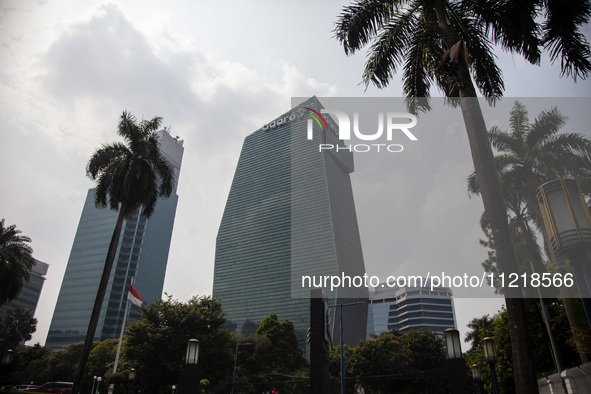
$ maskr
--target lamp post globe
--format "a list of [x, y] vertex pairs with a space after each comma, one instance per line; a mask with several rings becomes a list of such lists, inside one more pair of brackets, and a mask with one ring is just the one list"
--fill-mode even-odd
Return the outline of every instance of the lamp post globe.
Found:
[[190, 339], [188, 342], [185, 360], [186, 365], [187, 364], [194, 364], [194, 365], [198, 364], [199, 351], [200, 345], [199, 341], [196, 339]]
[[455, 359], [462, 358], [461, 343], [460, 338], [460, 334], [458, 330], [454, 328], [447, 328], [444, 332], [445, 341], [448, 359]]

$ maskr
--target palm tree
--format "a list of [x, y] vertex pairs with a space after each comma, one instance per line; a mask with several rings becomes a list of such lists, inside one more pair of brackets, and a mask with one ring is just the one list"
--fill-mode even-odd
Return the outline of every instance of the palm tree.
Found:
[[168, 197], [172, 193], [175, 181], [172, 166], [160, 155], [159, 144], [159, 137], [155, 134], [163, 118], [155, 117], [149, 121], [143, 120], [138, 123], [133, 115], [124, 110], [120, 118], [117, 131], [126, 143], [115, 143], [103, 145], [89, 159], [86, 169], [87, 174], [91, 179], [96, 181], [95, 206], [100, 209], [108, 206], [113, 210], [118, 210], [118, 217], [111, 239], [84, 344], [74, 382], [73, 393], [78, 394], [91, 349], [111, 270], [117, 249], [123, 223], [126, 218], [139, 211], [146, 217], [150, 217], [159, 197]]
[[[347, 54], [352, 54], [371, 43], [363, 78], [366, 84], [373, 83], [381, 88], [386, 87], [398, 68], [403, 67], [404, 91], [411, 111], [429, 110], [430, 87], [434, 81], [451, 102], [461, 108], [483, 201], [493, 234], [500, 268], [507, 273], [516, 272], [516, 262], [513, 252], [502, 190], [482, 113], [476, 97], [476, 87], [491, 101], [501, 96], [504, 88], [500, 71], [496, 64], [492, 49], [493, 43], [500, 44], [505, 50], [523, 55], [530, 63], [539, 64], [542, 49], [548, 50], [553, 61], [560, 57], [563, 75], [586, 78], [591, 71], [591, 51], [579, 27], [587, 22], [591, 13], [591, 1], [584, 0], [568, 6], [554, 2], [511, 0], [504, 1], [490, 0], [477, 1], [471, 0], [360, 0], [345, 8], [336, 24], [335, 33]], [[506, 292], [506, 305], [509, 321], [517, 393], [535, 393], [537, 386], [525, 316], [525, 305], [518, 293]]]
[[[531, 124], [525, 106], [516, 101], [510, 115], [510, 132], [505, 132], [495, 125], [490, 129], [489, 134], [492, 145], [498, 153], [495, 158], [503, 187], [511, 224], [517, 229], [512, 233], [519, 237], [519, 242], [526, 247], [526, 259], [522, 259], [520, 271], [530, 271], [529, 261], [535, 261], [538, 265], [537, 270], [545, 268], [540, 266], [542, 262], [541, 250], [536, 241], [532, 226], [545, 236], [545, 230], [541, 217], [536, 194], [537, 188], [544, 183], [557, 178], [581, 179], [588, 180], [591, 176], [591, 164], [588, 159], [591, 154], [591, 141], [580, 134], [574, 133], [559, 133], [567, 120], [556, 107], [543, 111]], [[564, 294], [563, 299], [566, 311], [581, 358], [585, 363], [587, 358], [584, 353], [582, 344], [577, 340], [582, 330], [573, 315], [570, 297]], [[479, 195], [480, 191], [476, 176], [473, 172], [468, 178], [468, 192]], [[564, 269], [561, 261], [554, 259], [557, 269]], [[551, 250], [546, 252], [551, 256]]]
[[[559, 133], [568, 119], [556, 108], [542, 111], [534, 121], [530, 124], [527, 108], [516, 101], [510, 114], [510, 132], [504, 131], [497, 126], [493, 126], [488, 133], [492, 146], [498, 153], [495, 158], [506, 196], [512, 196], [516, 201], [508, 205], [514, 216], [525, 216], [522, 220], [533, 220], [538, 230], [543, 230], [543, 224], [540, 216], [536, 191], [539, 186], [553, 179], [562, 178], [588, 180], [591, 176], [591, 163], [589, 159], [591, 152], [591, 140], [578, 133]], [[470, 193], [479, 195], [480, 191], [476, 177], [473, 172], [468, 178], [468, 189]]]
[[29, 278], [29, 273], [35, 262], [32, 256], [33, 250], [28, 244], [31, 240], [28, 236], [20, 235], [21, 231], [16, 229], [16, 225], [5, 227], [5, 219], [0, 220], [0, 305], [17, 297], [22, 289], [23, 282], [28, 282]]

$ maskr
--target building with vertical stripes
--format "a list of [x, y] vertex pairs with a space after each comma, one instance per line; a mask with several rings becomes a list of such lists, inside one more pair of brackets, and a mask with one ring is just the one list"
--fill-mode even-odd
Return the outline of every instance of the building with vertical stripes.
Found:
[[[310, 286], [302, 286], [302, 276], [347, 275], [363, 275], [365, 271], [350, 176], [354, 169], [352, 152], [346, 149], [338, 151], [319, 151], [319, 144], [329, 141], [343, 145], [339, 140], [333, 123], [328, 122], [328, 130], [312, 123], [311, 110], [320, 111], [321, 103], [314, 97], [266, 124], [245, 138], [217, 236], [213, 288], [213, 297], [221, 300], [228, 326], [242, 336], [254, 333], [262, 320], [271, 314], [276, 314], [280, 320], [292, 320], [301, 347], [305, 348], [310, 316]], [[355, 299], [363, 299], [362, 303], [344, 308], [344, 339], [347, 344], [354, 346], [365, 337], [367, 317], [367, 289], [355, 289], [341, 288], [332, 290], [324, 288], [331, 304], [347, 303]], [[339, 343], [338, 308], [332, 308], [333, 340]], [[314, 128], [313, 139], [307, 139], [308, 126]]]
[[[176, 187], [169, 198], [159, 200], [151, 217], [147, 219], [138, 212], [134, 214], [124, 222], [117, 252], [108, 285], [95, 336], [95, 341], [118, 337], [123, 319], [128, 289], [133, 276], [134, 286], [148, 304], [161, 298], [178, 198]], [[118, 212], [108, 209], [97, 209], [94, 203], [95, 189], [90, 189], [87, 194], [59, 294], [46, 342], [46, 347], [63, 348], [71, 344], [84, 341], [111, 237], [116, 223]], [[183, 153], [183, 141], [176, 137], [171, 136], [169, 130], [165, 129], [158, 132], [161, 153], [173, 166], [176, 180], [178, 181]], [[135, 321], [141, 317], [137, 307], [132, 306], [128, 321]]]

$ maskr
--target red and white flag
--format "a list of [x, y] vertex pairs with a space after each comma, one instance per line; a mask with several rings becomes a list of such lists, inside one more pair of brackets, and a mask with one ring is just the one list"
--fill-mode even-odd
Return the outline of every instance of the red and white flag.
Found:
[[141, 296], [134, 287], [130, 284], [130, 286], [128, 296], [128, 300], [135, 305], [139, 307], [141, 307], [143, 303], [143, 300]]

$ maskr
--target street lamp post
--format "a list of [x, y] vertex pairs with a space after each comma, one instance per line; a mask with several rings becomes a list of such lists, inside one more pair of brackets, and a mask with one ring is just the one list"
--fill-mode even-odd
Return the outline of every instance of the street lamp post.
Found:
[[350, 303], [344, 304], [342, 303], [338, 304], [328, 306], [333, 307], [339, 306], [340, 316], [340, 336], [341, 358], [341, 394], [346, 394], [346, 367], [345, 369], [346, 364], [344, 344], [344, 339], [343, 316], [343, 306], [351, 306], [356, 305], [361, 303], [359, 302], [354, 303]]
[[8, 349], [2, 356], [2, 358], [0, 368], [0, 384], [1, 384], [4, 378], [5, 370], [8, 370], [8, 368], [12, 362], [14, 356], [14, 352], [12, 349]]
[[11, 364], [14, 356], [14, 352], [12, 349], [8, 349], [3, 355], [1, 365], [3, 366], [7, 366]]
[[237, 372], [237, 358], [239, 353], [238, 350], [239, 346], [243, 346], [252, 345], [252, 343], [236, 343], [235, 358], [233, 370], [232, 389], [231, 393], [233, 394], [234, 393], [234, 389], [235, 379]]
[[93, 376], [93, 384], [91, 390], [91, 394], [94, 394], [94, 391], [97, 379], [97, 376]]
[[97, 394], [99, 393], [100, 381], [101, 383], [102, 379], [99, 375], [99, 377], [97, 377], [97, 383], [96, 387], [95, 392]]
[[133, 368], [131, 368], [128, 377], [128, 394], [130, 394], [132, 385], [136, 377], [136, 370]]
[[491, 379], [492, 389], [493, 394], [499, 394], [498, 387], [497, 378], [494, 364], [497, 360], [497, 350], [493, 338], [488, 337], [483, 339], [482, 346], [483, 344], [483, 354], [485, 362], [490, 366]]
[[447, 354], [446, 367], [446, 372], [448, 383], [449, 392], [453, 394], [455, 393], [460, 394], [466, 393], [470, 391], [467, 376], [466, 365], [462, 355], [460, 335], [458, 330], [454, 328], [449, 328], [444, 331], [444, 336]]
[[557, 179], [541, 185], [537, 191], [537, 196], [548, 239], [549, 246], [556, 255], [567, 257], [570, 261], [573, 269], [576, 282], [580, 292], [588, 322], [591, 326], [591, 269], [587, 252], [591, 247], [591, 217], [578, 182], [571, 180]]
[[199, 391], [200, 374], [200, 370], [198, 363], [200, 347], [200, 342], [196, 339], [190, 339], [187, 346], [185, 358], [185, 363], [180, 373], [178, 390], [179, 394], [191, 394], [195, 392], [195, 387]]
[[477, 392], [478, 394], [482, 394], [482, 383], [480, 367], [476, 364], [473, 364], [471, 367], [472, 376], [474, 381], [477, 388]]

